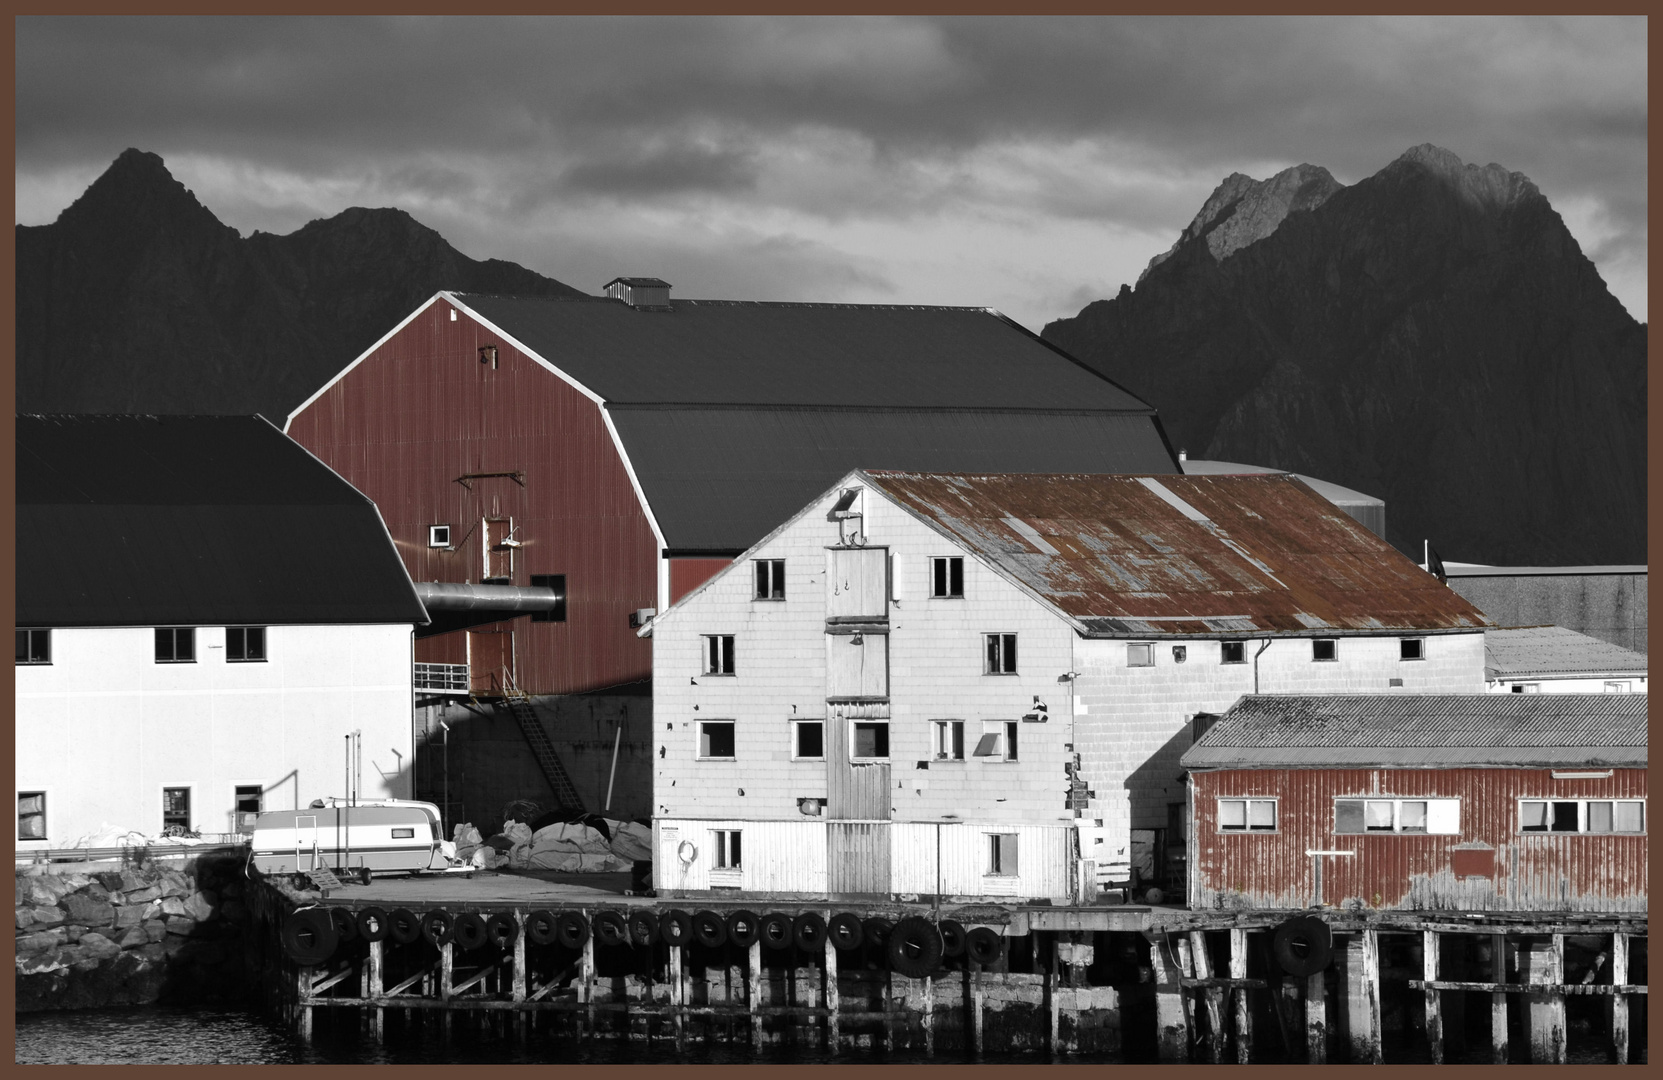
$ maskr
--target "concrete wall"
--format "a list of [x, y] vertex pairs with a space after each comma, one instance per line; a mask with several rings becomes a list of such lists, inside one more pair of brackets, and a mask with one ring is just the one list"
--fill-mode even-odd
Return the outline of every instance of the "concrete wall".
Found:
[[156, 664], [153, 628], [53, 628], [51, 664], [16, 666], [16, 789], [46, 791], [48, 839], [19, 843], [20, 848], [67, 847], [77, 838], [110, 825], [154, 835], [162, 832], [162, 788], [190, 787], [192, 827], [208, 833], [233, 832], [234, 788], [258, 784], [266, 790], [264, 809], [290, 809], [345, 790], [345, 735], [362, 731], [362, 796], [408, 798], [411, 758], [411, 630], [408, 625], [268, 626], [265, 662], [226, 663], [223, 627], [196, 627], [194, 663]]
[[1581, 574], [1500, 574], [1480, 576], [1452, 573], [1447, 581], [1451, 589], [1474, 604], [1500, 626], [1559, 625], [1643, 654], [1647, 653], [1647, 573], [1643, 570], [1631, 573]]

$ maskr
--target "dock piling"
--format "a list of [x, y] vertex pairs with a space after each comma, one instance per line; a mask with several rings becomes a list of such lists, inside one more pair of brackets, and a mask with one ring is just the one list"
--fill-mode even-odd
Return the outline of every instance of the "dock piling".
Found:
[[[1442, 1064], [1444, 1060], [1444, 1041], [1441, 992], [1429, 985], [1425, 990], [1425, 1026], [1430, 1052], [1430, 1059], [1433, 1064]], [[1427, 930], [1422, 933], [1423, 943], [1422, 955], [1423, 978], [1429, 983], [1439, 979], [1440, 936], [1437, 931]]]
[[[1202, 992], [1208, 1026], [1208, 1061], [1215, 1064], [1223, 1062], [1226, 1036], [1222, 1005], [1223, 992], [1221, 988], [1208, 985]], [[1208, 953], [1205, 930], [1190, 930], [1189, 935], [1190, 950], [1195, 977], [1204, 980], [1212, 978], [1211, 960]]]
[[[1616, 1064], [1629, 1064], [1629, 1009], [1627, 996], [1614, 993], [1610, 999], [1611, 1037], [1613, 1058]], [[1626, 985], [1629, 979], [1629, 940], [1627, 934], [1615, 933], [1612, 940], [1611, 957], [1612, 980], [1614, 985]]]
[[[1507, 994], [1497, 991], [1491, 993], [1491, 1020], [1492, 1064], [1508, 1064], [1509, 1052], [1508, 1015]], [[1491, 937], [1492, 946], [1491, 955], [1492, 981], [1497, 984], [1507, 983], [1507, 940], [1504, 934], [1496, 934]]]
[[[1234, 1018], [1236, 1063], [1248, 1065], [1251, 1054], [1252, 1040], [1250, 1004], [1247, 987], [1237, 986], [1231, 990], [1234, 1007]], [[1248, 967], [1247, 956], [1247, 930], [1233, 927], [1230, 932], [1230, 949], [1229, 972], [1232, 979], [1246, 979]]]
[[828, 933], [824, 946], [822, 977], [824, 1001], [824, 1006], [827, 1010], [826, 1032], [827, 1036], [827, 1049], [836, 1054], [840, 1039], [839, 1018], [838, 965], [835, 946]]
[[[1527, 995], [1526, 1015], [1531, 1063], [1565, 1063], [1565, 1006], [1563, 993], [1558, 991], [1539, 991]], [[1553, 934], [1548, 939], [1534, 938], [1520, 948], [1520, 962], [1527, 983], [1558, 986], [1563, 983], [1564, 934]]]
[[750, 1013], [751, 1029], [751, 1043], [753, 1047], [760, 1048], [763, 1041], [763, 1016], [759, 1011], [762, 982], [762, 943], [758, 939], [749, 946], [747, 958], [748, 975], [747, 996], [747, 1005]]

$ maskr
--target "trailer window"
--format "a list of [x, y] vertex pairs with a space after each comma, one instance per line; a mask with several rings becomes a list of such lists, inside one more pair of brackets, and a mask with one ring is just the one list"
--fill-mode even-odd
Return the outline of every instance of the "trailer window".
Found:
[[413, 839], [415, 834], [413, 828], [393, 828], [392, 833], [392, 839]]

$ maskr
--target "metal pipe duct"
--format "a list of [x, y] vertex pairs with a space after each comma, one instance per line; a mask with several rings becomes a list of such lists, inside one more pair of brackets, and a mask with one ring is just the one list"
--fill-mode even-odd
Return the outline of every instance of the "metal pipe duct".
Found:
[[552, 589], [542, 586], [533, 587], [490, 584], [470, 584], [439, 582], [414, 582], [418, 597], [429, 612], [442, 611], [504, 611], [520, 613], [552, 610], [558, 606], [561, 597]]

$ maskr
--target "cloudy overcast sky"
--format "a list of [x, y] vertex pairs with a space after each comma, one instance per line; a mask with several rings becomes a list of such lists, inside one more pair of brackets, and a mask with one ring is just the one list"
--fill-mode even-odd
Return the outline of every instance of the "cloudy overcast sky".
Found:
[[593, 293], [616, 274], [661, 275], [684, 297], [960, 304], [995, 307], [1035, 329], [1135, 280], [1150, 258], [1170, 246], [1218, 182], [1233, 171], [1261, 178], [1301, 161], [1325, 166], [1344, 184], [1368, 177], [1414, 144], [1433, 142], [1476, 164], [1499, 163], [1536, 181], [1631, 314], [1646, 319], [1646, 22], [1644, 18], [971, 18], [19, 18], [16, 24], [16, 220], [49, 223], [127, 146], [155, 152], [219, 219], [240, 230], [284, 233], [352, 206], [402, 207], [472, 258], [505, 258]]

